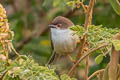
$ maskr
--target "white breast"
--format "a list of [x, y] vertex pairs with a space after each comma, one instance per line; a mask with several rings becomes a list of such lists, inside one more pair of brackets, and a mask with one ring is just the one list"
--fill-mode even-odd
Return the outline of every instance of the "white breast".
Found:
[[72, 35], [73, 33], [74, 32], [69, 29], [62, 30], [58, 29], [51, 29], [51, 38], [53, 43], [54, 49], [56, 52], [56, 53], [60, 54], [64, 54], [72, 52], [76, 47], [78, 37], [77, 39], [75, 35], [74, 36]]

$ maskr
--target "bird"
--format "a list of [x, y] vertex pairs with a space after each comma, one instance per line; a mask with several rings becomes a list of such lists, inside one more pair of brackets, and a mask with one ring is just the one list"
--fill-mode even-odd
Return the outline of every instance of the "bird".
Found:
[[49, 61], [48, 60], [48, 64], [52, 64], [50, 63], [57, 61], [58, 57], [62, 55], [67, 55], [71, 53], [76, 49], [77, 43], [77, 42], [79, 39], [78, 35], [73, 35], [74, 31], [71, 30], [70, 27], [74, 26], [73, 22], [69, 19], [62, 16], [58, 16], [54, 19], [53, 20], [49, 26], [50, 28], [50, 36], [51, 46], [53, 50], [53, 53]]

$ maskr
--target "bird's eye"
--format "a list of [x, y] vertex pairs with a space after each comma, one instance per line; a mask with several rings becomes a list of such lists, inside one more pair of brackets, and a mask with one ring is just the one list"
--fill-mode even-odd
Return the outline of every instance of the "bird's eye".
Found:
[[57, 27], [61, 27], [63, 25], [61, 24], [57, 24]]

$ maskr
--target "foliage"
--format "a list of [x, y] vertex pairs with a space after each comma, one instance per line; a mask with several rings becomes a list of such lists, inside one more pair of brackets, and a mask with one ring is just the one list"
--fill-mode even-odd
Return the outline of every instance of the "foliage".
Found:
[[89, 42], [90, 40], [90, 43], [92, 46], [94, 48], [103, 43], [107, 42], [111, 42], [113, 37], [116, 33], [119, 33], [120, 29], [115, 28], [117, 29], [115, 29], [103, 27], [100, 25], [99, 26], [91, 25], [88, 27], [88, 32], [86, 32], [85, 31], [83, 27], [83, 26], [76, 25], [76, 26], [69, 28], [74, 31], [75, 31], [75, 35], [76, 33], [80, 38], [81, 40], [85, 34], [86, 33], [87, 33], [88, 38], [87, 36], [88, 40]]
[[[22, 57], [18, 60], [17, 58], [16, 60], [12, 61], [8, 64], [10, 64], [4, 71], [3, 69], [1, 70], [0, 71], [3, 71], [0, 73], [2, 73], [6, 72], [5, 77], [4, 75], [3, 80], [23, 80], [21, 79], [28, 80], [59, 80], [58, 77], [54, 71], [54, 69], [50, 69], [47, 67], [40, 66], [36, 63], [34, 61], [31, 57], [24, 56], [20, 56]], [[0, 67], [3, 67], [4, 64], [1, 64]]]
[[[40, 41], [48, 40], [50, 43], [49, 38], [49, 34], [47, 30], [42, 29], [42, 26], [47, 27], [47, 26], [55, 16], [57, 16], [61, 15], [67, 17], [72, 20], [73, 23], [76, 24], [84, 24], [84, 15], [82, 11], [75, 10], [68, 7], [66, 3], [72, 0], [29, 0], [27, 3], [26, 0], [23, 1], [19, 0], [15, 1], [11, 0], [1, 0], [2, 3], [6, 9], [8, 14], [7, 14], [10, 25], [10, 27], [15, 33], [14, 39], [13, 42], [17, 50], [21, 52], [21, 54], [28, 54], [32, 56], [33, 56], [33, 58], [41, 64], [45, 64], [47, 61], [52, 52], [51, 53], [51, 49], [50, 45], [45, 46], [40, 44], [42, 42]], [[120, 16], [117, 15], [113, 10], [110, 4], [109, 5], [109, 0], [97, 0], [95, 4], [93, 18], [93, 24], [97, 25], [101, 25], [102, 23], [103, 27], [106, 27], [113, 28], [118, 27], [119, 29], [120, 21]], [[33, 35], [34, 32], [38, 34], [38, 33], [42, 33], [41, 35], [36, 37], [36, 35], [33, 36], [31, 40], [27, 41], [29, 38], [29, 36]], [[23, 45], [20, 51], [18, 48], [21, 43], [23, 42], [26, 41], [23, 48]], [[89, 1], [85, 0], [81, 0], [79, 1], [84, 1], [85, 5]], [[60, 3], [55, 6], [52, 4], [56, 4], [54, 3]], [[70, 12], [67, 16], [65, 15]], [[77, 0], [73, 0], [71, 1], [75, 1]], [[26, 6], [22, 5], [25, 4]], [[16, 5], [16, 6], [14, 5], [15, 3]], [[40, 31], [43, 30], [42, 32]], [[46, 25], [43, 25], [44, 24]], [[31, 46], [32, 45], [34, 46]]]
[[120, 49], [120, 40], [113, 40], [113, 44], [116, 50], [119, 51]]
[[1, 45], [0, 50], [0, 54], [6, 55], [6, 57], [8, 57], [7, 54], [8, 56], [8, 51], [12, 51], [10, 50], [13, 48], [12, 43], [12, 41], [14, 34], [9, 28], [8, 22], [5, 9], [3, 8], [1, 4], [0, 5], [0, 47]]
[[[3, 7], [2, 6], [1, 4], [0, 7], [0, 34], [1, 32], [0, 39], [0, 45], [1, 43], [0, 48], [1, 46], [0, 51], [0, 80], [59, 80], [59, 78], [57, 74], [55, 73], [55, 69], [49, 69], [48, 67], [42, 66], [41, 66], [32, 59], [32, 57], [28, 56], [28, 57], [24, 55], [19, 55], [15, 50], [12, 44], [13, 36], [14, 36], [12, 31], [9, 29], [9, 25], [8, 25], [6, 13]], [[13, 60], [9, 59], [8, 58], [8, 52], [12, 50], [19, 56]], [[69, 76], [65, 75], [61, 75], [61, 80], [67, 80], [65, 79], [74, 80], [76, 79], [71, 79]], [[46, 43], [42, 42], [41, 43], [41, 44], [46, 45]]]
[[[119, 53], [118, 55], [120, 48], [120, 40], [119, 42], [120, 33], [119, 33], [120, 29], [115, 29], [103, 28], [100, 26], [98, 26], [90, 25], [92, 21], [92, 11], [94, 4], [94, 0], [92, 0], [89, 2], [89, 6], [86, 8], [84, 4], [82, 3], [84, 2], [79, 2], [79, 5], [81, 5], [85, 13], [86, 19], [85, 17], [85, 22], [84, 27], [80, 26], [74, 26], [70, 28], [72, 30], [79, 36], [80, 40], [80, 50], [81, 50], [79, 54], [78, 55], [78, 56], [81, 55], [80, 57], [75, 64], [71, 69], [69, 73], [72, 73], [82, 60], [83, 59], [86, 58], [86, 66], [85, 71], [88, 71], [89, 67], [88, 65], [89, 61], [90, 60], [86, 57], [89, 56], [92, 52], [93, 54], [92, 50], [93, 51], [102, 49], [105, 49], [104, 50], [101, 50], [103, 53], [104, 54], [101, 54], [96, 57], [95, 60], [96, 64], [100, 64], [101, 63], [103, 59], [103, 55], [105, 56], [106, 54], [104, 51], [106, 49], [107, 53], [108, 53], [111, 48], [111, 45], [115, 46], [115, 48], [114, 50], [112, 46], [112, 48], [110, 64], [109, 66], [108, 64], [109, 68], [109, 78], [112, 80], [116, 80], [118, 79], [117, 75], [119, 75], [119, 73], [117, 73], [118, 63], [119, 65], [118, 61], [119, 57], [118, 59]], [[85, 72], [85, 80], [92, 78], [94, 76], [98, 74], [99, 73], [100, 76], [101, 73], [98, 69], [98, 73], [97, 72], [97, 71], [92, 74], [94, 75], [90, 75], [90, 76], [88, 79], [88, 72]], [[113, 4], [117, 1], [115, 0], [110, 0], [114, 2], [111, 2], [113, 7], [115, 8], [113, 9], [116, 9], [116, 4]], [[106, 46], [108, 47], [103, 46], [105, 47], [100, 47], [101, 44], [105, 43], [103, 44], [108, 43], [110, 44], [108, 45]], [[120, 11], [116, 10], [115, 11], [119, 14], [119, 12]], [[72, 6], [77, 4], [73, 4], [74, 0], [72, 3]], [[120, 6], [119, 4], [117, 7], [117, 9], [120, 7]], [[87, 50], [87, 53], [83, 55], [82, 54], [86, 52]], [[81, 8], [79, 7], [81, 6], [77, 7], [77, 8]], [[86, 50], [85, 52], [85, 48], [87, 48]], [[102, 79], [102, 75], [101, 78], [100, 80]], [[101, 77], [98, 77], [98, 78], [99, 79]], [[68, 5], [70, 5], [69, 3]], [[116, 34], [117, 32], [118, 34]], [[115, 41], [114, 39], [115, 37]], [[81, 57], [82, 55], [82, 58]], [[104, 74], [103, 75], [104, 77]]]
[[120, 15], [120, 0], [109, 0], [113, 8], [118, 15]]
[[103, 55], [101, 54], [99, 55], [95, 58], [95, 60], [96, 64], [100, 64], [101, 63], [103, 59]]
[[60, 79], [61, 77], [61, 80], [77, 80], [75, 78], [71, 78], [66, 74], [62, 74], [64, 75], [61, 75]]
[[120, 45], [119, 47], [120, 43], [119, 45], [119, 40], [115, 41], [117, 40], [112, 40], [113, 36], [117, 33], [119, 33], [120, 29], [115, 28], [115, 29], [110, 28], [102, 27], [102, 25], [97, 26], [93, 25], [90, 25], [88, 28], [88, 32], [86, 32], [85, 31], [83, 27], [83, 26], [76, 25], [76, 26], [71, 27], [70, 29], [74, 31], [74, 34], [76, 34], [81, 38], [79, 39], [83, 39], [83, 36], [87, 33], [87, 40], [90, 42], [91, 48], [95, 48], [104, 43], [109, 43], [110, 45], [106, 47], [99, 50], [99, 53], [103, 53], [99, 55], [95, 58], [95, 60], [96, 64], [100, 64], [102, 62], [103, 58], [104, 55], [105, 57], [107, 53], [110, 53], [111, 45], [112, 42], [115, 47], [117, 51], [118, 49], [119, 51]]
[[[51, 21], [55, 16], [62, 15], [69, 18], [70, 19], [76, 24], [84, 24], [84, 19], [85, 19], [82, 11], [75, 10], [74, 12], [75, 4], [74, 6], [72, 9], [72, 11], [69, 7], [65, 6], [67, 5], [66, 2], [70, 1], [72, 0], [68, 0], [1, 0], [2, 3], [6, 9], [8, 14], [8, 19], [10, 24], [10, 28], [15, 32], [15, 34], [13, 42], [18, 52], [30, 55], [34, 57], [35, 61], [37, 61], [41, 64], [45, 64], [51, 54], [51, 49], [50, 44], [47, 44], [49, 40], [48, 35], [49, 37], [48, 31], [47, 31], [42, 28], [43, 26], [46, 27]], [[94, 10], [93, 19], [93, 24], [97, 25], [101, 25], [102, 24], [104, 28], [115, 28], [115, 27], [119, 28], [120, 24], [120, 16], [117, 15], [113, 10], [109, 3], [109, 0], [97, 0], [93, 12]], [[95, 67], [91, 67], [89, 71], [90, 73], [89, 75], [96, 70], [99, 69], [103, 68], [108, 63], [109, 59], [108, 54], [106, 59], [106, 57], [104, 58], [103, 59], [102, 63], [99, 64], [94, 66]], [[101, 55], [98, 53], [105, 53], [105, 54], [109, 52], [109, 48], [111, 47], [108, 47], [96, 52], [94, 53], [96, 54], [92, 54], [92, 58], [93, 57], [97, 55]], [[18, 49], [19, 44], [25, 41], [24, 47], [23, 45], [19, 51]], [[4, 53], [0, 55], [0, 59], [6, 60], [5, 54]], [[34, 32], [41, 33], [41, 37], [40, 35], [36, 37], [36, 35], [33, 36], [33, 34]], [[97, 41], [92, 40], [92, 42], [94, 41], [95, 43], [90, 43], [95, 46], [94, 47], [99, 45], [95, 42]], [[86, 4], [87, 4], [88, 0], [79, 0]], [[82, 38], [84, 31], [81, 33], [79, 33]], [[28, 41], [25, 40], [28, 40], [31, 35], [32, 35], [32, 39], [31, 39]], [[70, 13], [69, 12], [71, 13], [66, 16], [66, 13]], [[10, 35], [10, 36], [14, 34], [12, 33], [8, 34]], [[64, 72], [64, 70], [61, 70], [61, 72]], [[78, 0], [73, 0], [72, 1], [76, 1]], [[84, 66], [82, 63], [81, 66]], [[43, 30], [42, 32], [39, 30]], [[25, 4], [26, 6], [22, 5]], [[47, 24], [45, 25], [42, 24]], [[42, 43], [47, 43], [45, 44]], [[10, 47], [11, 43], [9, 46]], [[11, 48], [13, 47], [12, 45]], [[11, 55], [10, 53], [9, 55]], [[4, 68], [3, 66], [2, 68]], [[26, 2], [27, 1], [29, 2]], [[5, 64], [6, 66], [6, 63]]]
[[[40, 66], [39, 64], [34, 62], [34, 60], [30, 56], [28, 57], [24, 55], [23, 56], [22, 54], [20, 59], [16, 58], [15, 60], [10, 60], [9, 58], [9, 66], [6, 66], [7, 62], [6, 61], [2, 61], [1, 59], [0, 64], [0, 77], [2, 77], [2, 80], [59, 80], [59, 78], [57, 74], [55, 73], [55, 69], [49, 69], [49, 68], [44, 66]], [[61, 80], [77, 80], [74, 78], [70, 78], [68, 75], [64, 74], [60, 76]]]

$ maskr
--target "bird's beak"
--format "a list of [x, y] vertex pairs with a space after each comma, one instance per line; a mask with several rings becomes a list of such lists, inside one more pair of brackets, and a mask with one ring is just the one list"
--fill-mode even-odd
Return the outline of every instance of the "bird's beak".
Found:
[[50, 28], [56, 28], [56, 25], [53, 25], [52, 24], [48, 25]]

